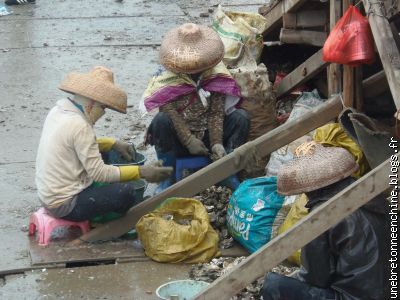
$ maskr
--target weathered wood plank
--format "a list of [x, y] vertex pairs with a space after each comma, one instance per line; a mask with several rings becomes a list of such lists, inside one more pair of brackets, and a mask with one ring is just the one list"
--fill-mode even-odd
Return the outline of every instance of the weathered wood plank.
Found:
[[324, 27], [327, 23], [327, 16], [325, 11], [319, 10], [305, 10], [303, 11], [299, 11], [295, 13], [287, 13], [283, 14], [283, 27], [289, 29], [305, 28]]
[[[247, 148], [246, 147], [247, 143], [228, 155], [178, 182], [154, 197], [148, 199], [130, 209], [124, 217], [107, 223], [94, 229], [73, 242], [76, 245], [81, 243], [81, 240], [88, 241], [106, 240], [116, 238], [134, 228], [140, 217], [156, 208], [161, 202], [170, 197], [191, 197], [244, 168], [244, 166], [235, 166], [235, 153]], [[339, 96], [335, 96], [307, 114], [295, 120], [288, 122], [269, 132], [251, 142], [256, 149], [259, 156], [264, 157], [274, 151], [337, 117], [341, 110], [342, 106]]]
[[399, 50], [396, 45], [391, 28], [388, 21], [385, 17], [385, 12], [379, 4], [379, 2], [374, 2], [366, 0], [363, 0], [364, 6], [367, 13], [373, 35], [381, 60], [396, 107], [400, 110], [400, 59]]
[[389, 85], [387, 81], [385, 71], [383, 70], [362, 81], [364, 95], [370, 98], [374, 97], [382, 93], [388, 89]]
[[349, 186], [326, 202], [317, 208], [293, 227], [283, 234], [278, 236], [271, 241], [234, 268], [224, 276], [216, 280], [199, 295], [194, 299], [198, 300], [219, 299], [229, 299], [255, 280], [262, 276], [297, 250], [304, 246], [318, 236], [376, 196], [386, 190], [389, 186], [387, 176], [390, 171], [390, 164], [388, 160], [354, 183]]
[[279, 85], [277, 89], [277, 97], [279, 98], [291, 92], [291, 91], [307, 81], [312, 78], [329, 65], [329, 62], [324, 62], [322, 59], [322, 49], [313, 55], [289, 74], [283, 78]]
[[[329, 96], [342, 92], [342, 78], [341, 65], [333, 63], [329, 65], [328, 70], [328, 92]], [[336, 23], [341, 17], [341, 0], [330, 0], [330, 30], [332, 30]]]
[[284, 13], [295, 11], [308, 0], [283, 0], [277, 4], [268, 14], [264, 16], [266, 19], [266, 28], [263, 34], [264, 36], [269, 34], [272, 31], [276, 29], [283, 24], [282, 19]]
[[315, 46], [322, 47], [326, 40], [327, 36], [327, 32], [322, 32], [306, 30], [298, 30], [282, 28], [280, 34], [280, 40], [282, 43], [293, 44], [302, 44]]

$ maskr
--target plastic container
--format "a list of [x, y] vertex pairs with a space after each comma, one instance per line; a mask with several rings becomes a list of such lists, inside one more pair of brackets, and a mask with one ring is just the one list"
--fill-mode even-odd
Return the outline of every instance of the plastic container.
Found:
[[144, 165], [144, 164], [147, 159], [144, 155], [138, 152], [136, 152], [136, 156], [135, 160], [131, 161], [128, 161], [121, 157], [120, 153], [114, 150], [104, 153], [102, 153], [103, 160], [104, 160], [106, 164], [111, 164], [116, 166], [129, 165]]
[[209, 283], [203, 281], [189, 280], [179, 280], [175, 281], [172, 281], [164, 284], [157, 288], [156, 295], [161, 299], [168, 300], [172, 299], [177, 300], [190, 300], [194, 298], [198, 293], [209, 285]]

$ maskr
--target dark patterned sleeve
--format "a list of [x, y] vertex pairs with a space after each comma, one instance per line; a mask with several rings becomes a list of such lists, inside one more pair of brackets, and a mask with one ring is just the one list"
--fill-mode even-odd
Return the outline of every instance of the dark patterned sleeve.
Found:
[[213, 93], [211, 97], [210, 111], [208, 117], [208, 127], [210, 139], [210, 145], [211, 147], [216, 144], [223, 144], [223, 131], [224, 111], [225, 95], [217, 93]]
[[189, 139], [191, 135], [191, 132], [182, 116], [178, 113], [174, 105], [174, 103], [169, 103], [164, 105], [159, 108], [159, 111], [162, 112], [166, 113], [171, 119], [178, 136], [178, 138], [183, 145], [187, 146]]

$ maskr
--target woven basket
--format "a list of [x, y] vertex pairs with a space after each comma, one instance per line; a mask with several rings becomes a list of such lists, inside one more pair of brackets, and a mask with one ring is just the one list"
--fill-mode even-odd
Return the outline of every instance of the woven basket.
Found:
[[[294, 195], [312, 191], [322, 188], [341, 180], [349, 176], [353, 173], [358, 170], [358, 166], [350, 152], [343, 148], [337, 147], [323, 147], [322, 145], [314, 143], [312, 147], [308, 147], [309, 152], [297, 151], [300, 155], [282, 167], [278, 173], [277, 183], [278, 193], [285, 195]], [[303, 145], [299, 147], [305, 147]]]

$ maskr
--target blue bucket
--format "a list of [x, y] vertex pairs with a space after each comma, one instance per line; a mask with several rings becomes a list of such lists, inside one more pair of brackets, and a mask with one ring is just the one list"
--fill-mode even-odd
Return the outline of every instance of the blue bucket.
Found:
[[160, 299], [167, 300], [173, 299], [180, 300], [189, 300], [193, 299], [197, 295], [198, 295], [200, 291], [207, 287], [209, 283], [203, 281], [189, 280], [178, 280], [176, 281], [172, 281], [164, 284], [157, 288], [156, 294]]

